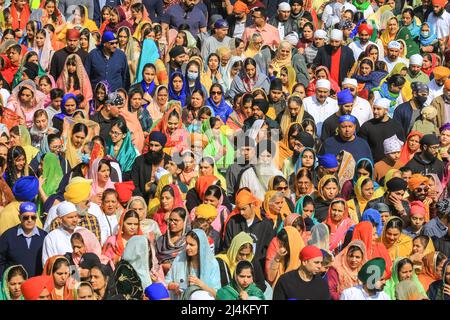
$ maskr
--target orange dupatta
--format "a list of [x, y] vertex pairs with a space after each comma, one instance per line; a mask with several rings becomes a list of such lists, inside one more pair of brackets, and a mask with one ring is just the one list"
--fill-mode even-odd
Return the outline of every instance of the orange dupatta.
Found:
[[[73, 289], [68, 288], [73, 285], [74, 279], [69, 277], [66, 282], [64, 286], [63, 295], [62, 297], [56, 294], [56, 290], [55, 286], [50, 293], [52, 298], [52, 300], [75, 300], [74, 296], [74, 292]], [[68, 265], [70, 265], [70, 262], [64, 256], [60, 255], [56, 255], [49, 258], [46, 262], [44, 266], [42, 275], [47, 275], [52, 277], [53, 283], [54, 284], [53, 274], [54, 270], [54, 266], [57, 261], [58, 260], [62, 259], [67, 261]]]

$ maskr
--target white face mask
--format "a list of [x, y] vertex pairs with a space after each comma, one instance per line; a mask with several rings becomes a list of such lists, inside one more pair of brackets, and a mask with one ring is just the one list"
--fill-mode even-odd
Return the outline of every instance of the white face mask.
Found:
[[421, 34], [424, 38], [427, 38], [429, 35], [429, 31], [422, 31]]

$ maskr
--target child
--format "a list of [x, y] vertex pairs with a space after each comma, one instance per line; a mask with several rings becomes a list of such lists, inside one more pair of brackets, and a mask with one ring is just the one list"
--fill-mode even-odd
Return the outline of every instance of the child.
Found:
[[61, 104], [64, 94], [64, 90], [63, 90], [59, 88], [54, 88], [50, 90], [50, 99], [51, 101], [49, 105], [45, 109], [48, 115], [49, 121], [49, 126], [53, 128], [53, 124], [52, 120], [56, 114], [62, 113], [61, 112]]
[[323, 257], [320, 273], [323, 279], [328, 282], [327, 273], [329, 269], [332, 265], [334, 259], [332, 254], [323, 249], [321, 249], [321, 250]]
[[426, 210], [425, 206], [424, 205], [421, 201], [412, 201], [410, 204], [410, 225], [406, 228], [402, 232], [413, 238], [421, 234], [422, 228], [425, 222]]

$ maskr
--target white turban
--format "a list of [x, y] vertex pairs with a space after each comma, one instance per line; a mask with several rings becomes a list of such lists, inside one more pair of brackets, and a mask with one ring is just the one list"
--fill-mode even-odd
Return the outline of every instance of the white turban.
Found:
[[77, 212], [77, 210], [76, 206], [72, 203], [68, 201], [64, 201], [60, 203], [57, 208], [56, 211], [58, 217], [63, 217], [74, 212]]
[[298, 36], [297, 32], [292, 32], [286, 35], [285, 34], [284, 40], [288, 41], [292, 46], [296, 46], [298, 44], [299, 40], [299, 36]]
[[343, 83], [342, 81], [342, 85], [350, 85], [356, 87], [358, 86], [357, 80], [352, 78], [344, 78]]
[[330, 39], [341, 41], [343, 40], [343, 34], [342, 30], [337, 29], [333, 29], [331, 32]]
[[388, 44], [388, 49], [396, 49], [400, 50], [401, 49], [401, 45], [400, 42], [396, 41], [390, 41]]
[[316, 84], [316, 88], [324, 88], [330, 90], [331, 88], [331, 84], [329, 80], [325, 79], [319, 79], [321, 80], [317, 80]]
[[383, 145], [384, 149], [384, 153], [385, 155], [396, 152], [400, 152], [403, 145], [403, 142], [395, 135], [393, 135], [393, 136], [389, 138], [384, 140]]
[[422, 56], [419, 54], [415, 54], [410, 57], [410, 63], [408, 64], [413, 65], [422, 66], [423, 60]]
[[314, 37], [317, 38], [321, 39], [325, 39], [327, 38], [327, 34], [326, 31], [322, 30], [323, 29], [319, 29], [314, 32]]
[[190, 297], [190, 300], [214, 300], [214, 297], [208, 292], [204, 290], [198, 290], [194, 292], [193, 292]]
[[291, 5], [290, 7], [289, 3], [285, 2], [281, 2], [278, 6], [278, 10], [281, 11], [291, 11]]
[[381, 107], [387, 109], [389, 109], [391, 103], [389, 99], [385, 98], [379, 98], [375, 100], [374, 105], [375, 106]]

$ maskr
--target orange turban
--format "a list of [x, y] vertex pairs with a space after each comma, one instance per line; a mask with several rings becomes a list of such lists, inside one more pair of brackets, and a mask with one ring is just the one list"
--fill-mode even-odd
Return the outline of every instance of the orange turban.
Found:
[[413, 174], [410, 178], [408, 183], [408, 187], [410, 191], [412, 191], [419, 187], [422, 184], [427, 184], [428, 186], [429, 179], [426, 177], [420, 174]]
[[261, 213], [260, 214], [261, 201], [252, 194], [248, 189], [244, 188], [240, 190], [239, 190], [237, 194], [236, 195], [236, 208], [241, 208], [245, 206], [250, 204], [254, 204], [254, 211], [257, 217], [261, 220], [262, 220]]
[[433, 72], [435, 79], [445, 79], [449, 77], [450, 73], [450, 69], [446, 67], [442, 66], [438, 66], [433, 69]]
[[209, 142], [208, 141], [208, 137], [207, 139], [206, 135], [196, 132], [192, 132], [190, 136], [191, 142], [190, 140], [191, 146], [194, 142], [199, 141], [201, 141], [203, 150], [207, 146]]
[[435, 6], [433, 5], [438, 5], [444, 8], [445, 8], [447, 1], [448, 0], [432, 0], [432, 5]]
[[445, 89], [450, 90], [450, 79], [447, 79], [444, 84]]
[[236, 13], [244, 13], [248, 14], [250, 11], [247, 5], [242, 1], [238, 0], [238, 2], [237, 0], [233, 6], [233, 12]]

